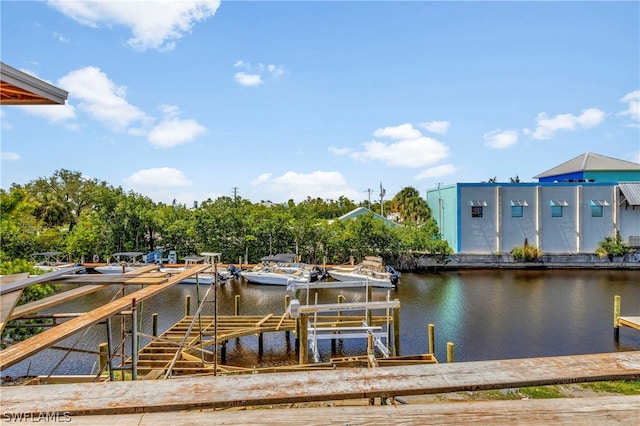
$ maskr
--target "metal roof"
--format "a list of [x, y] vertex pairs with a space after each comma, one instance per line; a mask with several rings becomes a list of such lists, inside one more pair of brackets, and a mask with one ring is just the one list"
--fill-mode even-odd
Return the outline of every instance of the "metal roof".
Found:
[[619, 183], [618, 185], [621, 191], [624, 196], [626, 202], [633, 206], [640, 206], [640, 182], [627, 182], [625, 183]]
[[68, 92], [35, 77], [0, 62], [0, 104], [5, 105], [28, 105], [57, 104], [64, 105], [68, 96]]
[[560, 175], [582, 171], [590, 171], [605, 170], [609, 171], [613, 170], [617, 171], [630, 170], [640, 171], [640, 164], [605, 156], [598, 154], [587, 152], [555, 167], [533, 177], [535, 179], [558, 175]]

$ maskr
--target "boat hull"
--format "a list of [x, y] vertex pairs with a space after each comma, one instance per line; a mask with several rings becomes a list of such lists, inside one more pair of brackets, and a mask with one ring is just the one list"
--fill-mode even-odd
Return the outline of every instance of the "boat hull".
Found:
[[265, 285], [275, 285], [286, 286], [292, 283], [297, 282], [304, 283], [309, 282], [308, 278], [295, 276], [289, 274], [269, 272], [252, 272], [245, 271], [240, 274], [241, 276], [251, 283]]
[[371, 286], [381, 288], [394, 288], [395, 286], [392, 282], [390, 277], [374, 277], [367, 275], [345, 270], [329, 270], [328, 272], [329, 276], [338, 281], [353, 282], [360, 282], [364, 283], [368, 282]]

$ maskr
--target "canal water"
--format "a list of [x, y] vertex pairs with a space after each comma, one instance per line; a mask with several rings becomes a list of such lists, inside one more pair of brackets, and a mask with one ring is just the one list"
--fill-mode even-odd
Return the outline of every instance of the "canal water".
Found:
[[[455, 362], [640, 350], [640, 331], [622, 327], [618, 342], [613, 338], [613, 303], [615, 294], [621, 296], [621, 314], [629, 316], [640, 316], [640, 271], [566, 270], [540, 271], [505, 270], [468, 270], [439, 273], [403, 273], [397, 290], [373, 289], [373, 300], [400, 299], [400, 355], [428, 353], [428, 324], [435, 325], [435, 355], [440, 362], [446, 362], [446, 342], [454, 342]], [[233, 315], [235, 296], [240, 295], [240, 315], [283, 315], [285, 287], [252, 285], [242, 280], [232, 280], [219, 288], [217, 295], [218, 314]], [[295, 364], [297, 360], [293, 338], [288, 341], [283, 333], [267, 333], [264, 338], [264, 351], [259, 355], [257, 336], [251, 336], [231, 341], [227, 348], [227, 363], [253, 367], [272, 365]], [[97, 355], [48, 349], [2, 372], [2, 376], [46, 375], [51, 374], [90, 374], [96, 371]], [[157, 313], [160, 333], [184, 317], [186, 296], [191, 295], [191, 314], [196, 312], [198, 296], [203, 299], [207, 286], [178, 285], [143, 303], [141, 332], [151, 334], [152, 314]], [[86, 312], [111, 300], [117, 292], [116, 286], [49, 309], [50, 313]], [[99, 343], [106, 341], [106, 325], [97, 325], [56, 345], [94, 352]], [[366, 341], [359, 339], [346, 339], [338, 342], [333, 353], [330, 341], [321, 341], [319, 347], [323, 361], [335, 356], [363, 355], [366, 351]], [[366, 295], [362, 289], [337, 290], [326, 289], [318, 291], [318, 303], [335, 303], [339, 294], [345, 296], [345, 302], [365, 301]], [[113, 343], [121, 342], [120, 319], [113, 319]], [[215, 305], [212, 299], [203, 306], [203, 315], [213, 315]], [[301, 292], [301, 303], [306, 303], [306, 292]]]

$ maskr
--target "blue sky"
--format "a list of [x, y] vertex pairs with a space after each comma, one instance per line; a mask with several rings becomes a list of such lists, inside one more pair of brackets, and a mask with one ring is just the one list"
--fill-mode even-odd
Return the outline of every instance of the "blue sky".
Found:
[[50, 175], [63, 167], [148, 196], [157, 201], [186, 203], [236, 194], [252, 201], [302, 201], [308, 196], [334, 200], [343, 195], [355, 201], [378, 200], [381, 182], [389, 199], [407, 185], [424, 192], [440, 183], [485, 181], [495, 176], [501, 182], [518, 175], [523, 181], [587, 151], [640, 163], [640, 2], [306, 2], [222, 1], [165, 2], [1, 1], [1, 61], [69, 91], [66, 106], [1, 106], [2, 189]]

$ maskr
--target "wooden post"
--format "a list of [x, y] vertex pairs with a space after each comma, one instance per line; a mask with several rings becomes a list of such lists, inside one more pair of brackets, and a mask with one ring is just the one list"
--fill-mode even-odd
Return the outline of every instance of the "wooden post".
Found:
[[308, 352], [308, 314], [300, 314], [299, 343], [299, 365], [307, 364]]
[[239, 316], [239, 311], [240, 295], [235, 295], [234, 306], [234, 314], [235, 316]]
[[157, 313], [153, 313], [152, 316], [152, 335], [156, 337], [158, 336], [158, 315]]
[[447, 342], [447, 363], [453, 363], [454, 361], [454, 343], [450, 342]]
[[[396, 356], [401, 356], [400, 339], [400, 313], [399, 308], [393, 308], [392, 313], [393, 311], [393, 318], [394, 348]], [[399, 302], [399, 299], [395, 299], [395, 301]]]
[[614, 298], [614, 337], [617, 341], [619, 338], [619, 325], [618, 320], [620, 316], [620, 311], [621, 299], [619, 295], [615, 295]]
[[435, 342], [434, 335], [435, 337], [434, 328], [434, 324], [428, 324], [428, 345], [429, 351], [428, 353], [433, 355], [435, 352]]
[[259, 356], [262, 356], [263, 354], [263, 337], [264, 333], [259, 333], [258, 338], [258, 352]]
[[[366, 299], [367, 303], [372, 301], [372, 293], [373, 283], [371, 282], [367, 279], [366, 284]], [[367, 326], [372, 326], [372, 311], [368, 308], [366, 311], [366, 320]]]
[[[290, 295], [288, 294], [285, 295], [284, 308], [284, 312], [286, 313], [289, 307], [290, 301]], [[288, 343], [290, 340], [290, 331], [286, 330], [288, 331], [285, 331], [285, 336]]]
[[[336, 354], [336, 339], [332, 337], [331, 342], [331, 346], [332, 354]], [[337, 297], [337, 303], [339, 304], [343, 302], [344, 296], [340, 293]], [[339, 322], [342, 315], [340, 309], [337, 313], [338, 321]], [[333, 334], [336, 335], [335, 331]]]
[[221, 362], [222, 364], [226, 364], [226, 358], [227, 346], [227, 342], [226, 340], [221, 343]]
[[186, 296], [185, 309], [185, 316], [190, 316], [190, 302], [191, 296], [189, 295]]
[[108, 348], [108, 344], [109, 343], [105, 342], [99, 344], [99, 371], [102, 371], [107, 368], [106, 365], [108, 364], [109, 354]]

